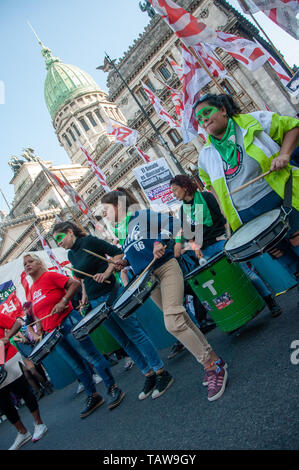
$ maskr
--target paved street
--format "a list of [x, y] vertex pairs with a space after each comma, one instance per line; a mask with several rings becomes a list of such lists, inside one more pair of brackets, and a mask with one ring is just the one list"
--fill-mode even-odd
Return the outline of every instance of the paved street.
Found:
[[[220, 400], [210, 403], [207, 399], [207, 389], [201, 385], [203, 370], [187, 351], [171, 360], [167, 360], [168, 350], [162, 350], [161, 354], [166, 363], [167, 368], [175, 378], [175, 382], [166, 394], [156, 400], [138, 401], [137, 396], [143, 385], [143, 378], [135, 366], [126, 373], [123, 368], [123, 361], [112, 369], [119, 385], [127, 392], [122, 404], [112, 412], [107, 409], [106, 404], [83, 421], [79, 416], [84, 400], [84, 392], [76, 396], [77, 383], [72, 384], [40, 400], [41, 414], [49, 430], [43, 439], [35, 444], [30, 442], [21, 449], [50, 450], [54, 449], [77, 450], [157, 450], [272, 449], [299, 449], [299, 414], [298, 410], [299, 366], [291, 363], [292, 342], [299, 339], [299, 313], [297, 305], [298, 294], [295, 288], [277, 298], [284, 310], [284, 314], [273, 320], [267, 308], [247, 324], [240, 336], [230, 336], [217, 329], [207, 334], [212, 347], [229, 363], [229, 380], [226, 392]], [[9, 423], [0, 423], [0, 450], [9, 448], [15, 437], [15, 430]], [[20, 412], [23, 420], [32, 432], [32, 417], [26, 407], [22, 407]], [[97, 386], [100, 393], [104, 393], [103, 383]], [[299, 352], [293, 356], [299, 360]]]

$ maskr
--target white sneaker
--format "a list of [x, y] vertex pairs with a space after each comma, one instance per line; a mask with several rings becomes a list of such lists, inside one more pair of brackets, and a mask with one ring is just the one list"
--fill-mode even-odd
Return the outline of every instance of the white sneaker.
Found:
[[78, 387], [76, 393], [77, 394], [81, 393], [84, 389], [84, 387], [82, 383], [80, 382], [79, 381]]
[[93, 374], [93, 379], [95, 383], [96, 384], [101, 383], [103, 379], [97, 374]]
[[28, 431], [24, 434], [18, 433], [16, 438], [13, 444], [8, 450], [17, 450], [30, 440], [32, 436], [30, 432]]
[[36, 442], [41, 439], [48, 430], [47, 426], [44, 424], [38, 424], [40, 425], [35, 424], [34, 429], [34, 433], [32, 439], [33, 442]]

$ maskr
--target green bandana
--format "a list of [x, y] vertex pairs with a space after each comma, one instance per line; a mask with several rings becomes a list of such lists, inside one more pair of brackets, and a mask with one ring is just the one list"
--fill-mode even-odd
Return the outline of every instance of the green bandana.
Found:
[[[198, 223], [201, 223], [206, 226], [212, 226], [213, 223], [210, 211], [206, 202], [200, 191], [195, 191], [194, 198], [191, 204], [183, 202], [183, 209], [186, 215], [192, 220]], [[202, 213], [202, 220], [201, 217], [201, 206], [198, 205], [202, 205], [203, 208]]]
[[111, 229], [118, 239], [121, 246], [123, 245], [126, 239], [127, 235], [127, 231], [129, 222], [132, 215], [132, 212], [129, 211], [124, 219], [123, 219], [118, 223], [114, 225], [116, 226], [111, 226]]
[[221, 156], [223, 160], [227, 163], [230, 168], [235, 168], [238, 162], [237, 157], [236, 133], [234, 121], [229, 117], [227, 128], [225, 134], [221, 140], [217, 140], [214, 136], [210, 136], [210, 139], [215, 148], [217, 149]]

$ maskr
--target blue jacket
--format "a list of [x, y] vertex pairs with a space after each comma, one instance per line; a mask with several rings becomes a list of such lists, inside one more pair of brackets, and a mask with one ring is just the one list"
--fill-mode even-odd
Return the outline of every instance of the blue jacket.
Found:
[[176, 234], [180, 230], [179, 220], [175, 219], [168, 214], [164, 214], [147, 210], [142, 210], [135, 213], [129, 221], [126, 240], [122, 246], [124, 257], [128, 261], [136, 275], [140, 274], [148, 265], [153, 259], [153, 253], [154, 243], [158, 241], [166, 245], [165, 254], [153, 264], [154, 269], [161, 266], [170, 259], [174, 257], [173, 249], [167, 246], [172, 234]]

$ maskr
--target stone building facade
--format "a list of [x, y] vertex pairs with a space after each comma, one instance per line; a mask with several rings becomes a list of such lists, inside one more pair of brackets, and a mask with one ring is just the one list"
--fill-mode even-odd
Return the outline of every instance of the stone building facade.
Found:
[[[66, 178], [76, 189], [96, 215], [101, 213], [99, 202], [104, 192], [97, 179], [88, 166], [86, 159], [78, 145], [83, 145], [107, 177], [107, 183], [113, 189], [120, 186], [130, 189], [142, 205], [147, 205], [146, 201], [131, 169], [144, 163], [135, 148], [118, 145], [105, 133], [109, 117], [139, 131], [138, 146], [153, 159], [165, 157], [173, 173], [179, 172], [170, 154], [162, 145], [153, 129], [126, 86], [113, 69], [109, 71], [107, 77], [108, 94], [101, 90], [89, 75], [75, 66], [63, 64], [51, 51], [40, 42], [46, 64], [45, 99], [58, 140], [65, 149], [71, 161], [70, 165], [52, 166], [50, 161], [46, 165], [59, 176], [63, 173]], [[159, 97], [164, 107], [175, 117], [175, 113], [168, 89], [162, 83], [166, 83], [173, 88], [181, 89], [181, 83], [169, 64], [167, 57], [171, 57], [181, 65], [181, 42], [159, 15], [155, 15], [143, 32], [116, 63], [117, 68], [176, 157], [187, 173], [192, 174], [196, 169], [197, 156], [204, 142], [198, 137], [187, 144], [183, 143], [180, 133], [159, 119], [143, 91], [141, 81], [147, 84]], [[64, 220], [74, 218], [67, 206], [72, 203], [67, 199], [63, 199], [41, 171], [39, 163], [30, 161], [23, 164], [16, 172], [11, 182], [15, 187], [15, 197], [10, 215], [2, 218], [1, 229], [0, 264], [15, 258], [24, 250], [41, 248], [34, 229], [34, 223], [38, 224], [45, 238], [53, 245], [49, 232], [58, 215]], [[222, 87], [234, 96], [244, 110], [265, 109], [265, 102], [271, 110], [284, 114], [295, 115], [297, 111], [273, 70], [268, 63], [254, 73], [245, 68], [229, 55], [217, 50], [218, 56], [232, 77], [220, 81]], [[178, 4], [213, 28], [259, 41], [279, 61], [273, 50], [259, 35], [257, 29], [224, 0], [177, 0]], [[92, 231], [91, 226], [78, 209], [72, 207], [73, 214]], [[202, 91], [218, 92], [215, 84], [211, 82]], [[99, 63], [98, 69], [107, 69]]]

